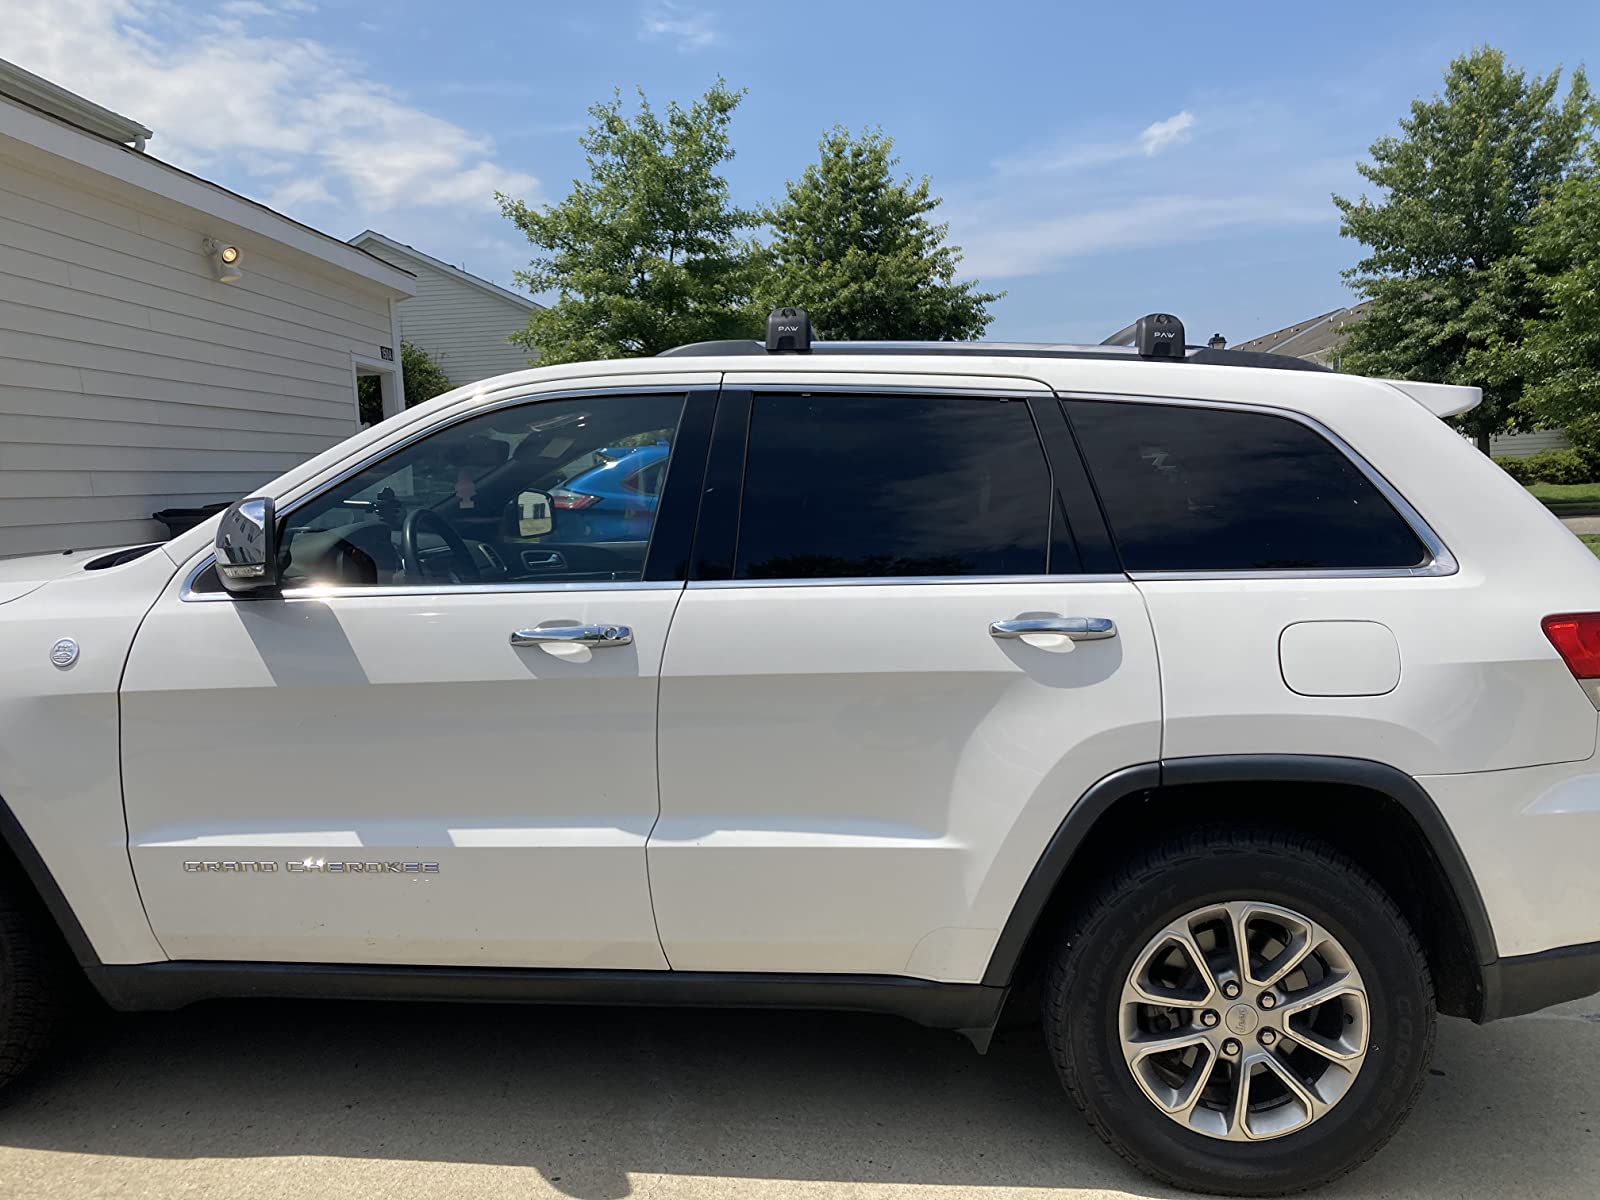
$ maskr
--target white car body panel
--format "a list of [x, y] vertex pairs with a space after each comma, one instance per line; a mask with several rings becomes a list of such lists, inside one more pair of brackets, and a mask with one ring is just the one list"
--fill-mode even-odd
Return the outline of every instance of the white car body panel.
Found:
[[[139, 623], [176, 568], [165, 555], [155, 551], [128, 563], [92, 573], [80, 569], [94, 554], [78, 556], [73, 571], [0, 608], [0, 661], [7, 665], [0, 691], [0, 794], [49, 870], [102, 963], [138, 963], [165, 957], [146, 917], [128, 860], [118, 758], [118, 683]], [[78, 659], [66, 669], [53, 665], [50, 656], [54, 643], [68, 636], [78, 644]], [[67, 556], [49, 556], [53, 565]], [[44, 574], [35, 562], [32, 576]]]
[[1501, 956], [1524, 955], [1594, 942], [1600, 932], [1600, 871], [1596, 871], [1596, 849], [1600, 844], [1600, 761], [1592, 759], [1579, 763], [1548, 765], [1505, 771], [1423, 776], [1418, 779], [1446, 816], [1473, 872], [1494, 929]]
[[[1494, 770], [1590, 758], [1596, 748], [1597, 718], [1558, 656], [1525, 606], [1514, 619], [1494, 621], [1475, 571], [1444, 578], [1139, 582], [1154, 623], [1161, 661], [1167, 757], [1261, 753], [1327, 755], [1380, 761], [1413, 775]], [[1278, 649], [1283, 629], [1300, 621], [1372, 621], [1387, 628], [1400, 646], [1399, 684], [1381, 695], [1301, 695], [1285, 684]], [[1463, 655], [1463, 638], [1475, 648]]]
[[[265, 602], [183, 599], [175, 583], [147, 617], [123, 679], [124, 777], [131, 851], [144, 900], [167, 955], [189, 959], [665, 969], [650, 910], [643, 845], [657, 814], [654, 749], [659, 659], [680, 587], [448, 592], [428, 596], [332, 594]], [[512, 630], [559, 623], [617, 623], [634, 630], [633, 645], [602, 650], [510, 646]], [[287, 874], [285, 864], [308, 855], [335, 861], [435, 861], [438, 873], [365, 876]], [[220, 875], [185, 871], [185, 861], [276, 861], [278, 870]]]
[[[1129, 582], [1005, 581], [845, 586], [689, 586], [676, 617], [663, 671], [660, 755], [662, 816], [648, 850], [657, 921], [669, 961], [678, 969], [906, 974], [954, 982], [980, 980], [1002, 927], [1042, 849], [1076, 799], [1105, 773], [1159, 756], [1160, 704], [1149, 623], [1136, 589]], [[1110, 617], [1118, 625], [1116, 639], [1075, 643], [1056, 637], [996, 641], [988, 624], [1023, 614]]]
[[0, 605], [27, 596], [52, 580], [78, 572], [85, 563], [130, 547], [116, 547], [101, 549], [69, 551], [57, 554], [29, 555], [0, 559]]
[[1406, 394], [1438, 417], [1448, 417], [1460, 415], [1477, 407], [1482, 402], [1482, 388], [1475, 387], [1411, 381], [1385, 379], [1380, 381]]

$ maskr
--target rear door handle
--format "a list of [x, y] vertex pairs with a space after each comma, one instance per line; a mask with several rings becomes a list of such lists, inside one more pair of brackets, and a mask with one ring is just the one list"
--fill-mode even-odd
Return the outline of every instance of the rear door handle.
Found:
[[1043, 618], [1019, 618], [991, 622], [990, 635], [997, 639], [1013, 639], [1032, 634], [1043, 634], [1064, 636], [1074, 641], [1102, 640], [1116, 637], [1117, 632], [1114, 620], [1103, 617], [1047, 617]]
[[619, 625], [572, 625], [568, 626], [551, 626], [515, 631], [510, 636], [510, 646], [523, 647], [547, 644], [568, 644], [599, 648], [619, 647], [633, 644], [633, 634], [630, 627]]

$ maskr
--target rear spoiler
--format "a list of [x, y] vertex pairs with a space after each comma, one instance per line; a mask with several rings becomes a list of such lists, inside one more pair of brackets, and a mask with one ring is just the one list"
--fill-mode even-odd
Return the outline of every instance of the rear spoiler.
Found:
[[1482, 389], [1477, 387], [1397, 380], [1380, 380], [1416, 401], [1435, 415], [1442, 418], [1460, 415], [1478, 406], [1482, 400]]

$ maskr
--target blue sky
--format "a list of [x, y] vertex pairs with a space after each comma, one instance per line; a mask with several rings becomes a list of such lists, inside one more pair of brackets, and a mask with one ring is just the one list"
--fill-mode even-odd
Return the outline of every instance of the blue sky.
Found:
[[1005, 292], [990, 337], [1093, 342], [1148, 310], [1176, 311], [1196, 342], [1219, 330], [1235, 342], [1350, 301], [1339, 277], [1358, 249], [1339, 235], [1329, 192], [1361, 189], [1353, 165], [1374, 138], [1392, 130], [1412, 97], [1433, 92], [1450, 57], [1488, 42], [1534, 73], [1600, 58], [1600, 4], [1348, 2], [1338, 6], [1015, 3], [731, 3], [726, 0], [590, 0], [589, 4], [310, 0], [23, 0], [9, 7], [0, 55], [155, 128], [149, 151], [344, 238], [369, 226], [505, 285], [529, 252], [491, 200], [496, 188], [532, 201], [558, 201], [584, 166], [576, 139], [591, 103], [640, 84], [656, 103], [694, 97], [719, 75], [750, 92], [734, 121], [737, 156], [728, 173], [738, 201], [759, 204], [802, 170], [825, 127], [878, 125], [895, 138], [905, 172], [930, 175], [970, 274]]

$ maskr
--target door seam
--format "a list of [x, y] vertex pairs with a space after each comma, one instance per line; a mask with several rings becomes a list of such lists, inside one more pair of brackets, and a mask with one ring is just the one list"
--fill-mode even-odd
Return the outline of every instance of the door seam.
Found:
[[657, 802], [657, 814], [645, 839], [644, 852], [647, 895], [650, 906], [652, 923], [663, 958], [669, 971], [674, 970], [660, 930], [653, 889], [650, 847], [655, 831], [661, 820], [663, 809], [660, 756], [661, 742], [661, 696], [667, 656], [670, 651], [670, 638], [677, 611], [688, 591], [686, 583], [674, 604], [668, 623], [657, 673], [654, 734], [654, 754]]

